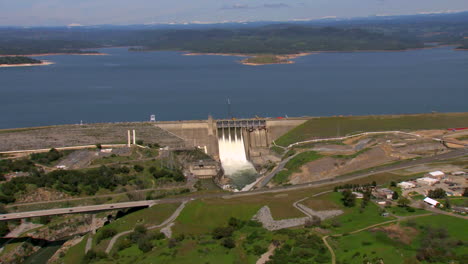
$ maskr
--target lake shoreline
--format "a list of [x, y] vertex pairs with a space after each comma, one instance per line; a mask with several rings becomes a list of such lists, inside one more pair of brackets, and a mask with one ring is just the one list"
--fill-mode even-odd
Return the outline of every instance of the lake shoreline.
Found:
[[24, 54], [10, 55], [12, 54], [6, 55], [0, 55], [0, 57], [19, 57], [17, 56], [26, 57], [36, 57], [47, 56], [66, 55], [87, 56], [107, 56], [110, 54], [104, 53], [45, 53], [43, 54]]
[[45, 66], [55, 64], [54, 62], [48, 61], [43, 61], [40, 63], [34, 63], [16, 64], [0, 64], [0, 68], [20, 67], [24, 67], [41, 66]]
[[[315, 51], [305, 52], [294, 54], [253, 54], [231, 53], [205, 53], [185, 51], [180, 52], [184, 52], [183, 56], [200, 56], [204, 55], [213, 56], [226, 56], [243, 57], [247, 57], [239, 62], [240, 64], [250, 66], [258, 66], [276, 64], [294, 64], [295, 62], [290, 60], [300, 57], [317, 54], [324, 53], [349, 53], [372, 52], [400, 52], [432, 49], [442, 47], [451, 46], [455, 47], [455, 45], [440, 45], [438, 46], [434, 46], [417, 48], [413, 48], [398, 50], [361, 50], [339, 51]], [[262, 56], [266, 55], [275, 56], [278, 60], [278, 62], [266, 63], [256, 63], [248, 62], [248, 59]], [[462, 49], [454, 48], [454, 50], [468, 50], [466, 49]]]

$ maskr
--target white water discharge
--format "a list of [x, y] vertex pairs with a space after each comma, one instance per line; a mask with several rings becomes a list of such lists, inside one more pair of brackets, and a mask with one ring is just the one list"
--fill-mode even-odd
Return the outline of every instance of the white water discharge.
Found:
[[227, 177], [231, 179], [231, 185], [237, 189], [240, 190], [246, 185], [256, 180], [257, 173], [252, 163], [247, 160], [243, 137], [241, 129], [235, 128], [221, 128], [218, 132], [219, 137], [218, 141], [219, 145], [219, 152], [222, 166]]

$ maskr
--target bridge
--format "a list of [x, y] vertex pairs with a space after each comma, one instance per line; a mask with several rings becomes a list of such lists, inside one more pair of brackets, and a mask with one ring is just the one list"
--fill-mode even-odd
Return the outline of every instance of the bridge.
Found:
[[217, 128], [244, 128], [251, 129], [249, 128], [256, 129], [262, 129], [266, 128], [267, 124], [266, 120], [262, 119], [244, 119], [240, 120], [220, 120], [216, 121], [216, 124]]
[[158, 202], [155, 201], [148, 200], [144, 201], [128, 202], [108, 204], [96, 205], [84, 206], [65, 208], [61, 208], [44, 210], [34, 211], [3, 214], [0, 215], [0, 221], [12, 220], [45, 216], [60, 215], [69, 214], [84, 213], [88, 213], [104, 211], [120, 209], [124, 209], [138, 207], [150, 207]]

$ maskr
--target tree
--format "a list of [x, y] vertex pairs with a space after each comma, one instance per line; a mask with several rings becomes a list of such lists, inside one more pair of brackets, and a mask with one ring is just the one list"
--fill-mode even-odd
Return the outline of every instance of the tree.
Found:
[[344, 206], [348, 207], [352, 207], [356, 205], [355, 204], [356, 196], [350, 191], [352, 190], [347, 189], [342, 192], [343, 197], [342, 199]]
[[402, 207], [406, 207], [410, 204], [410, 200], [408, 198], [404, 197], [400, 197], [397, 202], [398, 204], [398, 206]]
[[116, 235], [117, 233], [116, 229], [108, 227], [109, 228], [103, 228], [99, 235], [97, 236], [96, 241], [97, 244], [101, 241], [105, 239], [110, 238]]
[[444, 189], [440, 188], [437, 188], [433, 190], [429, 190], [428, 195], [428, 197], [436, 199], [437, 198], [444, 198], [448, 195], [446, 195], [446, 191]]
[[140, 165], [136, 164], [135, 166], [134, 164], [134, 170], [137, 172], [142, 172], [144, 169], [145, 168]]
[[234, 231], [234, 229], [233, 228], [229, 226], [230, 227], [218, 227], [213, 230], [212, 235], [214, 239], [219, 239], [229, 237], [231, 237]]
[[4, 214], [8, 213], [8, 212], [5, 206], [3, 205], [5, 204], [0, 203], [0, 214]]
[[138, 240], [138, 247], [141, 251], [145, 253], [151, 251], [153, 247], [153, 246], [148, 236], [146, 235], [142, 235]]
[[7, 221], [0, 221], [0, 237], [2, 237], [9, 233], [10, 231], [8, 226]]
[[222, 245], [227, 248], [230, 249], [234, 248], [236, 245], [235, 246], [235, 242], [232, 238], [228, 237], [229, 238], [225, 238], [222, 242]]
[[238, 229], [242, 227], [244, 224], [242, 220], [232, 217], [231, 217], [228, 222], [228, 224], [229, 226], [235, 228], [233, 229]]
[[397, 185], [395, 181], [391, 181], [390, 186], [392, 187], [396, 187]]
[[376, 181], [373, 181], [372, 184], [372, 186], [376, 187], [377, 185]]
[[446, 198], [444, 203], [444, 207], [448, 209], [451, 209], [451, 204], [449, 199], [447, 198]]
[[96, 148], [100, 150], [102, 149], [102, 145], [98, 143], [97, 145], [96, 143]]
[[394, 191], [392, 195], [392, 200], [398, 200], [399, 199], [399, 195], [398, 192]]
[[465, 188], [463, 194], [464, 197], [468, 197], [468, 188]]

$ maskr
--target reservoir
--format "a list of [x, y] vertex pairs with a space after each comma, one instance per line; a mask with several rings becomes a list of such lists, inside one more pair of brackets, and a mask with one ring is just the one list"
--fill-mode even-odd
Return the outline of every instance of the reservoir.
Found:
[[443, 112], [457, 112], [468, 111], [468, 51], [458, 51], [449, 46], [437, 48], [396, 52], [341, 52], [319, 53], [294, 59], [295, 64], [248, 66], [237, 63], [243, 57], [225, 56], [184, 56], [182, 52], [129, 52], [127, 48], [98, 49], [109, 56], [87, 56], [61, 55], [38, 57], [56, 63], [48, 66], [0, 68], [0, 128], [10, 128], [62, 124], [105, 122], [136, 121], [148, 121], [151, 114], [155, 114], [157, 120], [172, 120], [205, 119], [210, 114], [217, 118], [227, 118], [229, 111], [226, 101], [230, 98], [232, 114], [236, 117], [316, 116], [417, 113], [434, 111]]

